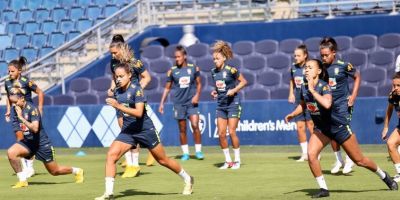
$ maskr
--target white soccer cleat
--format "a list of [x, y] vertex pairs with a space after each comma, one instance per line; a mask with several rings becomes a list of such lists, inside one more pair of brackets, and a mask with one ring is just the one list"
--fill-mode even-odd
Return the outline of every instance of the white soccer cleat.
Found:
[[303, 162], [308, 160], [308, 158], [307, 154], [302, 154], [302, 156], [297, 160], [295, 161], [298, 162]]
[[24, 170], [24, 171], [26, 175], [27, 178], [29, 178], [35, 175], [35, 172], [33, 168], [27, 168], [25, 169]]
[[114, 196], [111, 194], [107, 195], [109, 194], [103, 194], [102, 196], [94, 198], [96, 199], [94, 200], [114, 200]]
[[398, 174], [394, 176], [393, 179], [395, 182], [400, 182], [400, 175]]
[[351, 172], [354, 165], [354, 162], [352, 161], [347, 161], [344, 166], [342, 172], [343, 174], [347, 174]]
[[237, 161], [233, 163], [231, 167], [231, 169], [237, 170], [235, 169], [240, 169], [241, 163]]
[[227, 169], [232, 167], [232, 163], [228, 162], [224, 162], [224, 164], [220, 167], [218, 168], [221, 169]]
[[335, 162], [337, 163], [335, 163], [333, 168], [331, 170], [331, 174], [337, 174], [342, 166], [343, 166], [343, 163], [338, 161]]
[[194, 179], [191, 175], [190, 178], [190, 182], [188, 183], [185, 182], [184, 188], [182, 194], [185, 195], [191, 195], [193, 191]]

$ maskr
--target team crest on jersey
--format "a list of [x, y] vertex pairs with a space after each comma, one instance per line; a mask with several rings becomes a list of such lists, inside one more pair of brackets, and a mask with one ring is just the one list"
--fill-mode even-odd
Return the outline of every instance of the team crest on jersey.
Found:
[[223, 71], [223, 78], [225, 79], [227, 76], [227, 72], [225, 71]]
[[335, 68], [334, 70], [334, 74], [337, 75], [339, 74], [339, 68]]
[[137, 90], [136, 95], [137, 96], [143, 96], [143, 94], [141, 90]]
[[305, 105], [307, 106], [307, 110], [311, 111], [309, 112], [312, 113], [317, 113], [319, 110], [316, 103], [314, 102], [309, 102]]
[[347, 71], [351, 71], [353, 69], [353, 65], [349, 63], [348, 62]]
[[33, 83], [33, 81], [29, 81], [28, 85], [30, 86], [28, 87], [32, 87]]
[[24, 116], [24, 117], [27, 121], [28, 117], [28, 113], [25, 113]]
[[192, 70], [191, 69], [187, 69], [187, 73], [190, 75], [192, 72]]
[[337, 84], [336, 79], [337, 78], [329, 78], [329, 86], [333, 89], [335, 89]]
[[34, 109], [32, 112], [32, 116], [36, 116], [37, 114], [37, 113]]
[[231, 68], [231, 73], [234, 74], [238, 71], [234, 68]]
[[132, 95], [131, 95], [130, 91], [128, 94], [127, 92], [127, 99], [130, 99]]

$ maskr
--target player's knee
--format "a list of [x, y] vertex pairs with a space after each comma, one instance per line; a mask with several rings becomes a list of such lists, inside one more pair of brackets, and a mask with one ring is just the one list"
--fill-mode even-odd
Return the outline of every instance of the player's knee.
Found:
[[49, 171], [48, 171], [52, 176], [56, 176], [60, 175], [60, 173], [58, 169], [49, 169]]
[[367, 159], [369, 158], [364, 157], [363, 158], [356, 160], [354, 160], [354, 163], [358, 166], [362, 167], [366, 167], [367, 165]]
[[15, 159], [17, 156], [17, 154], [15, 150], [13, 149], [8, 149], [7, 151], [7, 155], [9, 159]]
[[398, 146], [396, 141], [394, 140], [390, 140], [390, 138], [387, 142], [387, 145], [390, 150], [396, 150], [397, 152], [397, 146]]
[[318, 152], [311, 149], [309, 149], [307, 153], [309, 161], [314, 161], [318, 160], [318, 156], [319, 154]]
[[199, 128], [198, 124], [193, 123], [192, 125], [191, 123], [192, 130], [195, 131], [193, 130], [198, 130]]
[[159, 164], [163, 166], [167, 166], [168, 164], [168, 158], [166, 157], [164, 158], [162, 158], [157, 160]]
[[109, 151], [107, 154], [107, 162], [112, 162], [116, 163], [118, 159], [118, 154], [117, 152]]

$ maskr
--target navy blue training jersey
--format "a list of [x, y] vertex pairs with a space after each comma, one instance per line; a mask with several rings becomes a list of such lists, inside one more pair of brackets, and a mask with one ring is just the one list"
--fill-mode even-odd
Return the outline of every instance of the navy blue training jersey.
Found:
[[26, 77], [22, 76], [19, 79], [15, 80], [8, 78], [5, 81], [5, 88], [8, 98], [10, 95], [11, 89], [14, 88], [20, 88], [22, 92], [24, 95], [26, 101], [31, 102], [32, 102], [32, 91], [36, 91], [37, 87], [37, 86], [33, 81]]
[[174, 104], [185, 105], [191, 104], [191, 101], [193, 97], [196, 93], [196, 78], [200, 76], [200, 74], [199, 70], [195, 65], [191, 64], [186, 64], [188, 65], [184, 67], [180, 67], [174, 66], [167, 72], [167, 82], [171, 82], [173, 86], [174, 92]]
[[[143, 64], [140, 60], [135, 60], [131, 62], [133, 63], [129, 63], [131, 67], [131, 71], [132, 75], [131, 79], [132, 83], [137, 84], [139, 84], [140, 78], [140, 74], [141, 74], [146, 70]], [[115, 75], [115, 69], [120, 62], [119, 60], [112, 58], [111, 62], [110, 63], [111, 72]]]
[[215, 87], [218, 95], [217, 99], [218, 107], [227, 107], [231, 105], [238, 104], [240, 104], [240, 99], [238, 94], [237, 93], [233, 96], [227, 96], [227, 91], [236, 87], [237, 83], [237, 80], [240, 75], [240, 73], [236, 68], [226, 65], [220, 69], [214, 68], [211, 70], [212, 78], [213, 78]]
[[[312, 119], [316, 127], [322, 130], [329, 131], [330, 131], [331, 123], [331, 109], [326, 109], [318, 103], [308, 89], [308, 84], [309, 83], [305, 82], [302, 87], [302, 98], [304, 101], [306, 105], [307, 110], [309, 111]], [[329, 86], [325, 81], [319, 80], [314, 89], [319, 95], [331, 94], [331, 90]]]
[[22, 131], [24, 136], [24, 140], [39, 144], [41, 145], [50, 144], [50, 141], [42, 125], [41, 117], [39, 112], [37, 108], [30, 102], [26, 102], [26, 106], [22, 110], [22, 114], [23, 118], [29, 122], [39, 121], [39, 132], [37, 133], [33, 133], [29, 130], [27, 126], [18, 119], [17, 115], [13, 115], [12, 123], [13, 129], [15, 132], [20, 131]]
[[304, 67], [302, 67], [296, 64], [293, 64], [290, 71], [291, 75], [291, 79], [293, 80], [294, 86], [293, 84], [294, 89], [294, 93], [296, 101], [296, 103], [299, 103], [301, 98], [301, 88], [304, 83]]
[[347, 102], [347, 99], [350, 94], [348, 78], [350, 77], [354, 78], [356, 71], [356, 69], [350, 63], [339, 60], [335, 60], [330, 66], [327, 66], [327, 70], [329, 75], [329, 85], [332, 91], [334, 106], [338, 103], [339, 104], [340, 104], [345, 101]]
[[[154, 128], [154, 126], [151, 120], [148, 116], [146, 112], [146, 106], [145, 104], [144, 109], [143, 116], [139, 118], [129, 115], [118, 110], [118, 116], [123, 118], [123, 125], [121, 131], [123, 133], [131, 134], [138, 133], [143, 130], [148, 130]], [[116, 89], [115, 96], [118, 102], [126, 107], [135, 108], [135, 103], [142, 103], [146, 104], [146, 97], [145, 96], [141, 87], [135, 84], [131, 83], [127, 90], [125, 92], [122, 88]]]

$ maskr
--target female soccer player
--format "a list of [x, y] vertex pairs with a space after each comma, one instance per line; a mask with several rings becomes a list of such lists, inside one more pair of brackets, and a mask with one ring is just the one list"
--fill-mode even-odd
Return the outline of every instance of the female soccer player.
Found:
[[142, 147], [148, 148], [156, 160], [161, 164], [179, 175], [183, 179], [185, 184], [183, 192], [184, 195], [190, 195], [192, 192], [192, 188], [194, 179], [186, 173], [180, 165], [174, 160], [167, 157], [157, 132], [151, 120], [147, 115], [145, 107], [146, 99], [140, 86], [132, 83], [131, 78], [132, 75], [129, 64], [120, 63], [116, 68], [115, 75], [120, 87], [115, 90], [115, 98], [107, 98], [106, 100], [107, 104], [118, 110], [119, 115], [123, 116], [123, 125], [120, 133], [111, 145], [107, 154], [106, 164], [105, 185], [105, 192], [103, 196], [96, 198], [96, 200], [113, 199], [113, 193], [114, 179], [116, 172], [116, 163], [123, 154], [139, 143]]
[[[392, 91], [390, 94], [388, 99], [389, 103], [387, 107], [386, 116], [384, 122], [384, 127], [382, 133], [382, 138], [383, 140], [387, 140], [387, 145], [389, 154], [391, 158], [397, 173], [397, 174], [394, 179], [396, 182], [400, 182], [400, 155], [398, 151], [398, 148], [400, 144], [400, 135], [399, 137], [400, 131], [399, 133], [400, 125], [400, 104], [399, 106], [400, 98], [400, 72], [397, 72], [394, 76], [392, 81], [393, 87]], [[389, 123], [392, 115], [393, 109], [395, 109], [399, 118], [399, 122], [396, 128], [394, 129], [389, 138], [388, 137], [387, 135]]]
[[[130, 63], [133, 73], [132, 78], [132, 82], [139, 85], [143, 88], [145, 88], [151, 80], [151, 77], [149, 73], [144, 67], [140, 60], [135, 59], [133, 52], [130, 48], [128, 44], [127, 45], [121, 35], [115, 35], [112, 39], [110, 46], [110, 51], [112, 55], [112, 59], [110, 64], [111, 70], [113, 74], [113, 81], [111, 82], [111, 86], [108, 93], [108, 96], [114, 96], [114, 91], [117, 86], [115, 76], [115, 68], [120, 62]], [[139, 152], [140, 148], [137, 147], [125, 153], [126, 165], [125, 173], [121, 176], [124, 178], [129, 178], [137, 176], [140, 172], [139, 161]], [[154, 159], [149, 152], [146, 164], [148, 167], [154, 163]], [[147, 109], [151, 109], [149, 106]]]
[[302, 87], [302, 100], [301, 102], [292, 113], [288, 114], [285, 118], [286, 123], [296, 116], [300, 114], [306, 109], [308, 109], [314, 122], [314, 133], [310, 139], [308, 149], [308, 162], [311, 170], [320, 188], [320, 191], [313, 195], [312, 198], [329, 197], [329, 191], [323, 176], [318, 156], [324, 147], [332, 140], [334, 140], [341, 145], [352, 160], [354, 160], [357, 165], [368, 169], [378, 175], [391, 190], [398, 190], [398, 185], [389, 175], [389, 174], [381, 170], [373, 161], [368, 158], [363, 156], [356, 139], [356, 137], [346, 125], [335, 122], [335, 117], [344, 114], [339, 111], [334, 109], [333, 104], [333, 97], [330, 88], [326, 82], [328, 78], [325, 69], [319, 60], [311, 60], [306, 63], [305, 75], [307, 81]]
[[[337, 47], [337, 43], [334, 39], [330, 37], [326, 37], [321, 41], [320, 46], [320, 52], [323, 63], [328, 71], [329, 77], [329, 85], [332, 91], [333, 101], [332, 109], [339, 111], [339, 115], [334, 117], [334, 120], [346, 127], [350, 127], [350, 124], [353, 108], [354, 103], [357, 96], [361, 79], [360, 73], [353, 67], [350, 63], [344, 62], [336, 58]], [[340, 147], [334, 140], [331, 145], [334, 151], [336, 158], [336, 162], [331, 170], [331, 173], [334, 174], [338, 173], [344, 162], [343, 162], [341, 154]], [[351, 173], [354, 162], [347, 155], [345, 165], [342, 172], [344, 174]], [[350, 94], [348, 79], [349, 77], [354, 79], [354, 84], [352, 92]]]
[[[303, 44], [297, 47], [294, 52], [294, 58], [295, 62], [291, 68], [291, 77], [289, 91], [289, 95], [288, 99], [289, 103], [293, 103], [297, 106], [300, 102], [301, 93], [300, 95], [301, 87], [304, 82], [304, 66], [308, 58], [308, 54], [307, 47]], [[297, 129], [298, 139], [301, 147], [302, 153], [301, 157], [296, 162], [302, 162], [307, 160], [307, 148], [308, 144], [307, 142], [306, 125], [311, 135], [314, 127], [313, 122], [311, 119], [310, 113], [306, 109], [303, 113], [299, 115], [294, 119], [297, 125]]]
[[175, 57], [176, 65], [171, 68], [167, 73], [167, 81], [161, 100], [159, 108], [159, 112], [163, 114], [164, 110], [164, 103], [173, 85], [175, 91], [174, 96], [174, 114], [175, 118], [178, 122], [181, 146], [183, 153], [181, 160], [185, 161], [189, 159], [189, 148], [187, 140], [186, 127], [186, 118], [189, 118], [193, 133], [195, 145], [196, 158], [200, 160], [204, 159], [204, 156], [201, 150], [201, 136], [199, 126], [199, 113], [198, 106], [201, 89], [201, 85], [200, 72], [199, 68], [192, 64], [186, 62], [186, 51], [183, 46], [176, 46]]
[[21, 158], [32, 158], [34, 155], [39, 160], [43, 162], [48, 172], [54, 176], [70, 174], [74, 174], [76, 183], [82, 183], [84, 180], [82, 169], [73, 167], [61, 166], [57, 164], [54, 157], [55, 153], [50, 141], [42, 125], [41, 115], [38, 109], [30, 102], [25, 99], [26, 94], [24, 92], [21, 88], [11, 88], [9, 99], [13, 105], [14, 103], [15, 115], [13, 115], [13, 129], [16, 131], [21, 131], [23, 134], [23, 138], [10, 147], [7, 152], [9, 161], [19, 180], [12, 188], [20, 188], [28, 186], [27, 175], [21, 168], [20, 161]]
[[[232, 58], [233, 54], [231, 49], [227, 43], [223, 41], [217, 41], [213, 47], [213, 58], [215, 66], [211, 72], [215, 85], [215, 89], [211, 94], [217, 101], [217, 110], [216, 108], [217, 123], [220, 145], [225, 156], [225, 162], [219, 169], [225, 169], [229, 168], [234, 169], [239, 169], [241, 164], [240, 159], [239, 139], [236, 134], [236, 129], [240, 118], [241, 112], [240, 98], [238, 93], [247, 83], [246, 79], [243, 76], [236, 68], [226, 65], [225, 61]], [[228, 142], [226, 137], [227, 131], [227, 126], [232, 143], [235, 159], [233, 163], [230, 156]]]
[[[38, 109], [41, 114], [43, 114], [43, 104], [44, 94], [40, 88], [30, 79], [22, 75], [23, 69], [27, 63], [26, 57], [21, 57], [17, 60], [12, 60], [8, 65], [8, 71], [9, 77], [5, 81], [5, 88], [8, 98], [10, 97], [10, 90], [14, 87], [20, 88], [24, 95], [26, 101], [33, 103], [32, 98], [32, 92], [35, 92], [38, 96]], [[27, 177], [32, 177], [35, 173], [33, 167], [33, 162], [34, 158], [26, 159], [22, 156], [21, 161], [23, 170], [27, 175]], [[15, 115], [15, 111], [9, 100], [6, 100], [6, 108], [5, 119], [9, 122], [11, 118]], [[23, 134], [21, 130], [16, 129], [15, 132], [17, 141], [23, 140]]]

